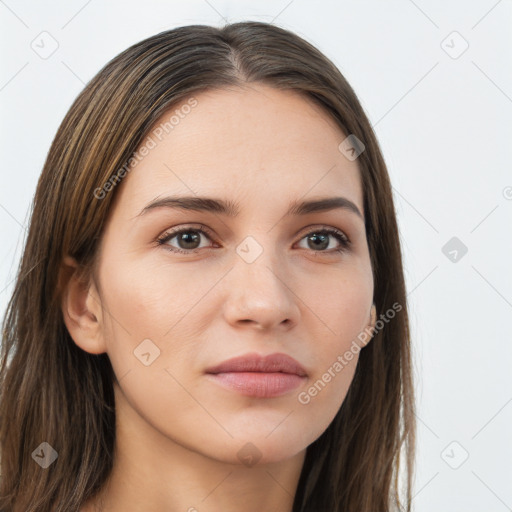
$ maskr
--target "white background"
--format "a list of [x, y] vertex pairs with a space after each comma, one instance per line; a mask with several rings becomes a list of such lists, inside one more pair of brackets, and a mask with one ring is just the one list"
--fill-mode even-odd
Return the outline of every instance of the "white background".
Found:
[[[512, 343], [510, 327], [512, 316], [512, 275], [510, 268], [512, 249], [512, 148], [512, 6], [510, 0], [452, 1], [407, 0], [342, 2], [293, 0], [236, 2], [227, 0], [163, 1], [122, 1], [77, 0], [40, 2], [7, 0], [0, 2], [2, 57], [0, 80], [1, 129], [0, 214], [0, 312], [4, 312], [16, 272], [31, 200], [48, 150], [60, 122], [78, 93], [106, 62], [133, 43], [161, 31], [185, 24], [214, 24], [245, 20], [271, 21], [306, 38], [335, 62], [357, 93], [378, 135], [393, 183], [403, 247], [414, 344], [418, 402], [418, 454], [414, 507], [417, 512], [500, 512], [512, 509]], [[57, 51], [43, 60], [30, 46], [46, 30], [59, 44]], [[441, 250], [454, 235], [469, 249], [453, 263]]]

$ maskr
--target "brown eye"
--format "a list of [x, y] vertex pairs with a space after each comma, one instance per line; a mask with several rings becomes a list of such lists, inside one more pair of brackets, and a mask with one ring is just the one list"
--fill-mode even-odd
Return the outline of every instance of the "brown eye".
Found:
[[[309, 233], [300, 240], [306, 239], [308, 247], [305, 248], [318, 252], [326, 252], [330, 253], [335, 252], [341, 252], [347, 249], [350, 243], [347, 236], [338, 230], [325, 228], [316, 230]], [[339, 246], [330, 247], [331, 250], [327, 251], [325, 250], [329, 248], [333, 238], [337, 240]]]
[[[201, 239], [201, 235], [210, 240], [209, 235], [203, 229], [189, 227], [165, 233], [158, 240], [158, 244], [166, 246], [166, 249], [172, 252], [179, 252], [187, 254], [197, 252], [199, 249], [205, 247], [200, 247]], [[176, 238], [175, 244], [169, 244], [168, 242]]]

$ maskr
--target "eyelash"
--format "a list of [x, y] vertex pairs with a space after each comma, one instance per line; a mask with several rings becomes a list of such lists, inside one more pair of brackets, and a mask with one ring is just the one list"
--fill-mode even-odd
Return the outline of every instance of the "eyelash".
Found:
[[[165, 246], [164, 249], [174, 253], [181, 253], [190, 255], [198, 252], [204, 248], [189, 249], [187, 250], [167, 245], [166, 243], [173, 238], [182, 233], [191, 232], [196, 232], [201, 233], [211, 239], [212, 239], [209, 229], [202, 225], [198, 228], [194, 227], [187, 227], [174, 231], [164, 232], [156, 241], [159, 246]], [[339, 241], [341, 247], [328, 251], [311, 251], [315, 253], [326, 254], [344, 253], [343, 252], [350, 248], [351, 243], [347, 236], [342, 232], [333, 228], [322, 228], [318, 230], [313, 230], [303, 236], [300, 240], [314, 234], [327, 234], [331, 235]]]

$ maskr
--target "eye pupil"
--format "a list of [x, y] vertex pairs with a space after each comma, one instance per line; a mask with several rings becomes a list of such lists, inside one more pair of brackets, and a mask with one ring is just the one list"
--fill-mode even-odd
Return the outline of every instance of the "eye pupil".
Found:
[[313, 240], [319, 241], [319, 243], [314, 242], [313, 248], [327, 248], [329, 244], [329, 235], [324, 234], [320, 234], [314, 233], [308, 237], [310, 241]]

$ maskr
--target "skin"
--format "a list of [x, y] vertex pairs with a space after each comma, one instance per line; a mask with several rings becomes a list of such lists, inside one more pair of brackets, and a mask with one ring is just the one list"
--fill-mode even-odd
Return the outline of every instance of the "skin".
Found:
[[[357, 162], [348, 160], [337, 148], [346, 136], [321, 108], [298, 94], [254, 83], [246, 86], [196, 94], [197, 104], [118, 185], [116, 199], [103, 234], [95, 282], [83, 284], [72, 273], [77, 263], [68, 256], [64, 264], [71, 275], [62, 304], [66, 325], [75, 343], [88, 353], [107, 353], [115, 370], [116, 450], [113, 472], [100, 498], [90, 500], [81, 510], [193, 512], [269, 511], [290, 512], [307, 447], [325, 431], [341, 406], [354, 375], [358, 354], [307, 404], [299, 403], [298, 394], [308, 390], [350, 347], [354, 339], [372, 323], [373, 280], [363, 218], [346, 209], [284, 216], [290, 202], [343, 195], [363, 211], [363, 197]], [[281, 351], [295, 358], [308, 372], [300, 387], [278, 398], [250, 398], [222, 387], [206, 377], [205, 368], [250, 352], [265, 355]], [[235, 201], [241, 212], [234, 218], [219, 213], [159, 208], [137, 215], [151, 200], [172, 194], [205, 196]], [[191, 248], [178, 235], [160, 247], [154, 241], [171, 228], [196, 227], [207, 226], [213, 236], [200, 234], [199, 252], [187, 254], [169, 252], [168, 247]], [[338, 228], [352, 243], [343, 253], [333, 252], [341, 244], [330, 234], [327, 249], [311, 242], [311, 233], [327, 227]], [[251, 235], [264, 251], [250, 264], [235, 251], [246, 237]], [[133, 353], [145, 338], [160, 349], [160, 355], [147, 367]], [[245, 446], [258, 462], [249, 466], [236, 454]]]

